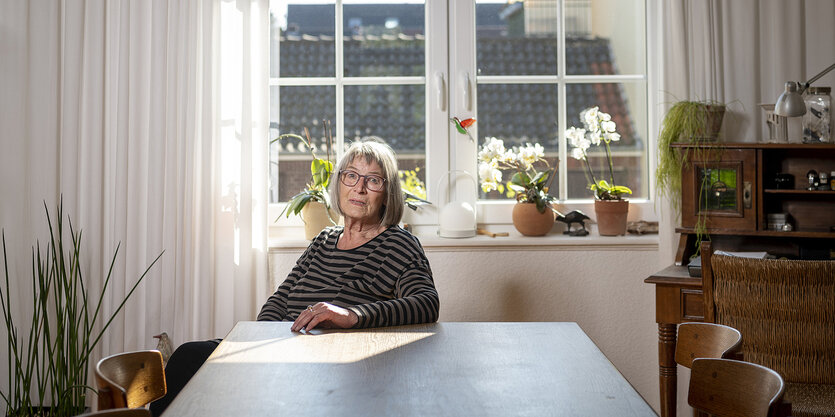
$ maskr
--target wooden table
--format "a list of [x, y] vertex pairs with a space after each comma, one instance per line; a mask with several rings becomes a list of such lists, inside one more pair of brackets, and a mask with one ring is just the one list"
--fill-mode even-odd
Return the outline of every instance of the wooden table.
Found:
[[375, 416], [418, 415], [446, 416], [487, 415], [655, 416], [654, 412], [580, 328], [576, 323], [445, 323], [360, 330], [315, 331], [311, 334], [292, 333], [289, 322], [239, 322], [165, 412], [164, 416], [319, 416], [338, 415]]
[[677, 324], [684, 322], [705, 320], [705, 311], [702, 278], [698, 277], [690, 277], [686, 266], [679, 266], [673, 265], [645, 279], [645, 283], [654, 284], [656, 293], [656, 320], [658, 326], [659, 377], [660, 411], [662, 417], [676, 417], [677, 377], [677, 364], [675, 360], [675, 353], [677, 337]]

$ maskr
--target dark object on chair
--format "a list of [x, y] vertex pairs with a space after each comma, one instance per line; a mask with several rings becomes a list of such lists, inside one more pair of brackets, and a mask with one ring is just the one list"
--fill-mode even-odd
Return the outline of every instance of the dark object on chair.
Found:
[[[587, 236], [589, 233], [585, 226], [584, 221], [590, 219], [589, 217], [579, 210], [574, 210], [565, 215], [557, 212], [556, 221], [564, 222], [567, 226], [567, 230], [562, 233], [572, 236]], [[581, 229], [570, 230], [573, 223], [579, 223]]]
[[95, 374], [98, 391], [98, 410], [104, 410], [118, 408], [132, 408], [141, 407], [165, 395], [166, 387], [162, 354], [156, 350], [148, 350], [115, 354], [102, 359], [98, 363], [95, 370]]
[[150, 411], [144, 408], [120, 408], [114, 409], [87, 413], [76, 417], [151, 417]]
[[689, 387], [688, 402], [693, 408], [718, 416], [774, 416], [778, 415], [784, 390], [784, 382], [778, 373], [766, 367], [752, 363], [725, 359], [701, 358], [693, 360]]
[[741, 352], [745, 360], [766, 366], [780, 373], [786, 384], [785, 400], [791, 403], [792, 416], [835, 416], [835, 313], [835, 261], [782, 260], [754, 259], [721, 255], [703, 251], [703, 271], [705, 306], [705, 319], [737, 328], [745, 337]]
[[731, 358], [741, 349], [742, 337], [739, 331], [731, 327], [718, 324], [708, 323], [691, 322], [678, 325], [678, 341], [676, 346], [675, 359], [677, 363], [690, 369], [694, 360], [700, 358]]

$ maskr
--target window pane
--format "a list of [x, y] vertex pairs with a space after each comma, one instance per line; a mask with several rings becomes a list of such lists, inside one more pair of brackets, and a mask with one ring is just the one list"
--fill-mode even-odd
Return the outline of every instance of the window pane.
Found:
[[397, 154], [400, 171], [416, 170], [415, 174], [419, 180], [425, 182], [425, 135], [425, 94], [423, 85], [370, 85], [368, 86], [346, 86], [344, 90], [345, 114], [345, 144], [369, 136], [376, 136], [391, 146]]
[[[280, 134], [291, 133], [304, 136], [304, 128], [308, 129], [311, 141], [315, 147], [317, 157], [324, 158], [328, 155], [323, 120], [330, 121], [333, 126], [336, 119], [335, 104], [335, 88], [331, 86], [307, 86], [293, 87], [271, 87], [271, 110], [270, 139], [276, 139]], [[310, 152], [299, 139], [285, 138], [271, 144], [270, 151], [270, 202], [288, 201], [292, 196], [302, 191], [311, 178], [310, 170], [311, 156]]]
[[645, 6], [643, 0], [565, 0], [566, 49], [566, 75], [576, 75], [645, 74]]
[[[611, 144], [614, 177], [616, 185], [625, 185], [633, 190], [632, 198], [646, 198], [648, 194], [646, 172], [646, 91], [644, 83], [619, 84], [615, 83], [599, 83], [595, 84], [570, 84], [566, 86], [568, 127], [584, 128], [579, 115], [581, 111], [589, 107], [598, 106], [601, 111], [609, 114], [616, 125], [616, 132], [620, 134], [620, 140]], [[587, 199], [593, 197], [592, 192], [587, 189], [587, 169], [583, 163], [569, 157], [567, 161], [568, 167], [568, 199]], [[589, 160], [593, 174], [597, 180], [604, 179], [611, 182], [611, 176], [605, 154], [605, 146], [593, 146], [589, 150]]]
[[[495, 137], [503, 140], [506, 149], [527, 144], [541, 144], [545, 149], [545, 158], [552, 168], [557, 166], [558, 148], [558, 105], [558, 87], [554, 84], [478, 84], [478, 119], [477, 117], [480, 150], [488, 137]], [[495, 190], [487, 194], [480, 190], [480, 199], [502, 199], [510, 197]], [[555, 178], [549, 189], [551, 195], [558, 196], [558, 182]], [[502, 179], [505, 183], [509, 181], [514, 172], [502, 171]]]
[[557, 71], [557, 51], [558, 39], [557, 0], [540, 0], [510, 3], [502, 3], [479, 1], [476, 6], [476, 58], [478, 75], [555, 75]]
[[344, 75], [351, 77], [390, 76], [419, 76], [425, 74], [424, 37], [425, 13], [423, 4], [363, 4], [362, 0], [355, 3], [346, 1], [343, 8], [344, 22]]
[[333, 2], [321, 4], [306, 4], [302, 2], [274, 1], [271, 5], [271, 77], [333, 77], [335, 73], [335, 48], [334, 43], [335, 23], [335, 7]]

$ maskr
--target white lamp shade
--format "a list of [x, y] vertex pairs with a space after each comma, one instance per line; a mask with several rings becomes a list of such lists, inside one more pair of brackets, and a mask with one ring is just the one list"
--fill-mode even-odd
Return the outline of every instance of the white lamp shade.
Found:
[[779, 97], [775, 105], [774, 113], [780, 116], [789, 117], [796, 117], [801, 116], [806, 113], [806, 108], [804, 100], [797, 90], [797, 82], [787, 82], [785, 86], [785, 90]]

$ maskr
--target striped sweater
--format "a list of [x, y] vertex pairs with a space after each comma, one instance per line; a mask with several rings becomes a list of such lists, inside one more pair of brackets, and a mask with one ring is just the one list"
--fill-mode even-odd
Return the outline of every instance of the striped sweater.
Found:
[[353, 311], [359, 317], [356, 328], [390, 326], [434, 322], [438, 320], [439, 300], [428, 261], [417, 238], [398, 226], [392, 226], [362, 246], [348, 250], [337, 249], [336, 244], [343, 231], [341, 226], [326, 228], [317, 236], [299, 259], [290, 274], [263, 306], [258, 316], [258, 321], [292, 321], [309, 305], [319, 302], [327, 302]]

